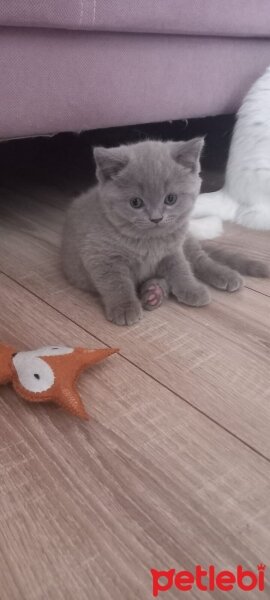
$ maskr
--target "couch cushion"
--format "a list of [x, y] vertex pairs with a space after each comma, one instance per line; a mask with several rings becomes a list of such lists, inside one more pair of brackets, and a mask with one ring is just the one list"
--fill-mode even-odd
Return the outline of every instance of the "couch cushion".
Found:
[[[42, 29], [6, 28], [0, 34], [0, 87], [1, 91], [0, 114], [0, 138], [45, 134], [63, 131], [77, 131], [122, 125], [214, 115], [232, 112], [240, 106], [243, 96], [269, 63], [270, 49], [270, 40], [216, 38], [212, 37], [203, 39], [190, 36], [168, 36], [129, 34], [120, 36], [110, 33], [97, 33], [83, 35], [79, 32]], [[177, 133], [184, 134], [180, 126]]]
[[146, 32], [151, 33], [201, 35], [244, 37], [266, 37], [270, 36], [269, 0], [2, 0], [0, 4], [0, 26], [15, 26], [96, 30], [126, 32]]

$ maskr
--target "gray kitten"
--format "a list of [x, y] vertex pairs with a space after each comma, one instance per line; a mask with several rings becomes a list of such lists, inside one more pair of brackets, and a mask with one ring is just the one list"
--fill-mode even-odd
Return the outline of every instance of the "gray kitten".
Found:
[[132, 325], [142, 317], [142, 307], [149, 310], [158, 307], [166, 296], [172, 294], [177, 301], [192, 306], [203, 306], [209, 303], [210, 297], [208, 290], [198, 279], [220, 289], [233, 292], [241, 287], [242, 279], [238, 273], [222, 263], [230, 264], [245, 273], [264, 276], [268, 274], [267, 267], [258, 261], [251, 261], [239, 256], [229, 256], [219, 253], [214, 261], [202, 248], [199, 242], [187, 234], [190, 214], [200, 189], [200, 156], [203, 145], [201, 137], [185, 142], [170, 142], [148, 141], [108, 149], [95, 147], [94, 153], [97, 169], [98, 184], [75, 201], [69, 210], [63, 237], [63, 266], [68, 279], [79, 288], [99, 294], [108, 320], [120, 325]]

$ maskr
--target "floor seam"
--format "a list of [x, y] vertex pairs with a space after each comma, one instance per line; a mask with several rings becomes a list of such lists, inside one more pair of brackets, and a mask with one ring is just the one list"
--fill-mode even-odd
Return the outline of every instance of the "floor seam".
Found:
[[246, 289], [250, 289], [249, 290], [264, 296], [265, 297], [266, 297], [270, 298], [270, 294], [265, 293], [250, 287], [246, 285], [244, 286]]

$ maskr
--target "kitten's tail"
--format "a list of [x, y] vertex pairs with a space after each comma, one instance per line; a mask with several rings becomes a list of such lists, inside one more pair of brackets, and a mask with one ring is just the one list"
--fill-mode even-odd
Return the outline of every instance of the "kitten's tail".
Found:
[[203, 248], [207, 253], [210, 257], [221, 264], [226, 265], [234, 269], [243, 275], [247, 275], [255, 277], [270, 277], [270, 269], [269, 265], [259, 260], [250, 259], [242, 254], [237, 252], [231, 252], [224, 248], [217, 248], [211, 244], [203, 243]]
[[199, 195], [196, 201], [191, 215], [190, 232], [196, 237], [200, 239], [213, 239], [222, 233], [222, 221], [231, 220], [235, 219], [237, 208], [237, 204], [227, 193], [224, 188], [216, 192], [201, 194]]

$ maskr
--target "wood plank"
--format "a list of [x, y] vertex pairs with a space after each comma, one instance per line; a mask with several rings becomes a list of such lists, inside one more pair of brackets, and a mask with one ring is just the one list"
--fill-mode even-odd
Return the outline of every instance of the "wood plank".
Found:
[[[92, 416], [88, 423], [79, 422], [59, 409], [43, 405], [33, 407], [17, 398], [11, 389], [2, 387], [0, 401], [0, 462], [1, 476], [0, 497], [1, 531], [0, 544], [3, 567], [0, 572], [1, 600], [36, 600], [40, 598], [95, 600], [152, 598], [150, 569], [186, 568], [193, 570], [196, 564], [215, 564], [218, 569], [233, 568], [239, 563], [254, 570], [259, 561], [267, 562], [270, 550], [269, 520], [270, 466], [266, 460], [124, 359], [116, 356], [87, 373], [80, 380], [80, 392]], [[94, 347], [98, 343], [88, 333], [5, 276], [0, 274], [0, 339], [23, 349], [58, 343]], [[177, 599], [180, 592], [174, 589], [167, 593], [168, 599]], [[201, 592], [193, 589], [191, 599], [200, 600]], [[217, 590], [214, 598], [222, 600], [224, 594]], [[234, 599], [242, 598], [242, 592], [234, 590]], [[204, 592], [205, 598], [210, 600], [212, 593]]]
[[[152, 314], [146, 314], [143, 323], [133, 328], [126, 329], [118, 328], [106, 322], [99, 305], [93, 298], [69, 286], [61, 273], [58, 248], [61, 230], [61, 217], [55, 214], [54, 207], [46, 207], [41, 215], [45, 221], [41, 230], [39, 210], [34, 198], [19, 207], [19, 197], [11, 196], [9, 204], [2, 208], [0, 226], [0, 268], [83, 327], [98, 339], [110, 345], [120, 345], [122, 354], [136, 365], [200, 410], [268, 457], [270, 456], [270, 406], [269, 402], [270, 388], [270, 361], [269, 352], [270, 342], [269, 299], [247, 288], [235, 295], [213, 292], [214, 301], [210, 306], [199, 310], [186, 308], [171, 301]], [[21, 222], [30, 220], [35, 233], [31, 235]]]

